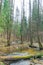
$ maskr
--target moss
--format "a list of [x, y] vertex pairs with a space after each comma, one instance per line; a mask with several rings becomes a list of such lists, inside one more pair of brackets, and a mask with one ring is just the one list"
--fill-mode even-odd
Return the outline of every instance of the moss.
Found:
[[0, 65], [6, 65], [2, 62], [0, 62]]

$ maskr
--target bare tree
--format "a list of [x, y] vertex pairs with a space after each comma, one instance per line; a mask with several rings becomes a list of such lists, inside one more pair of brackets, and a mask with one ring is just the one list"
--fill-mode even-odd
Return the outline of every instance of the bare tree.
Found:
[[31, 23], [31, 0], [29, 0], [29, 30], [30, 42], [30, 46], [34, 45], [33, 44], [32, 34]]
[[23, 8], [22, 6], [23, 10], [21, 12], [21, 45], [23, 42], [23, 25], [24, 13], [24, 0], [23, 1]]
[[37, 35], [39, 46], [39, 48], [42, 48], [42, 45], [40, 41], [40, 37], [39, 33], [40, 23], [41, 22], [40, 19], [40, 9], [39, 4], [40, 6], [40, 0], [38, 0], [38, 15], [37, 26]]

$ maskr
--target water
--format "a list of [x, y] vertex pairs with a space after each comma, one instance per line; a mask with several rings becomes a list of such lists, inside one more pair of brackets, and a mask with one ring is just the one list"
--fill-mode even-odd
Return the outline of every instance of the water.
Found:
[[30, 61], [26, 60], [23, 60], [16, 62], [9, 65], [30, 65]]
[[[41, 59], [37, 59], [38, 62], [35, 63], [32, 61], [31, 62], [32, 58], [31, 60], [20, 60], [15, 62], [15, 61], [9, 65], [43, 65], [42, 63], [40, 64], [39, 62], [43, 62], [43, 58], [41, 61]], [[19, 55], [22, 56], [28, 55], [28, 53], [13, 53], [15, 54], [10, 54], [10, 56], [14, 55], [19, 56]]]
[[15, 62], [9, 65], [43, 65], [43, 64], [35, 63], [34, 63], [29, 60], [20, 60], [22, 61]]

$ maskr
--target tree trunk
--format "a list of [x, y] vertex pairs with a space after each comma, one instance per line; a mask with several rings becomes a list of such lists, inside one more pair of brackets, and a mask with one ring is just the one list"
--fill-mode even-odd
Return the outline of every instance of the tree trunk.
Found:
[[39, 7], [39, 2], [40, 4], [39, 0], [38, 1], [38, 16], [37, 27], [37, 37], [39, 45], [39, 48], [43, 47], [42, 46], [41, 42], [40, 41], [39, 30], [40, 22], [40, 18]]
[[1, 12], [1, 2], [0, 4], [0, 14]]
[[31, 0], [29, 0], [29, 30], [30, 42], [30, 46], [34, 45], [33, 44], [32, 34], [31, 25]]
[[10, 43], [11, 31], [8, 30], [8, 27], [7, 30], [7, 46], [10, 46]]
[[[23, 12], [21, 10], [21, 44], [23, 44], [23, 35], [24, 31], [23, 33], [23, 27], [24, 15], [24, 0], [23, 1], [23, 8], [22, 6]], [[23, 15], [22, 16], [22, 14], [23, 14]]]
[[[20, 28], [21, 36], [21, 44], [23, 44], [23, 22], [21, 18], [21, 30]], [[21, 14], [22, 14], [22, 13], [21, 12]], [[22, 16], [21, 17], [22, 19]]]

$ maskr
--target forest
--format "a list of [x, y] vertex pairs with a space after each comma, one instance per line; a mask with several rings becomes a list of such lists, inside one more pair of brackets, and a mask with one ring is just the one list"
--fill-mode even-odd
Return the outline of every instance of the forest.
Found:
[[[17, 2], [16, 1], [16, 0], [0, 0], [0, 65], [43, 65], [43, 0], [28, 0], [29, 1], [25, 6], [25, 2], [26, 0], [17, 0]], [[16, 5], [18, 1], [22, 1], [20, 8], [20, 10], [18, 6], [16, 7], [15, 8]], [[27, 12], [27, 8], [25, 12], [25, 7], [28, 3], [28, 14]], [[21, 61], [17, 61], [20, 60], [21, 59]], [[23, 63], [22, 61], [23, 59]]]

